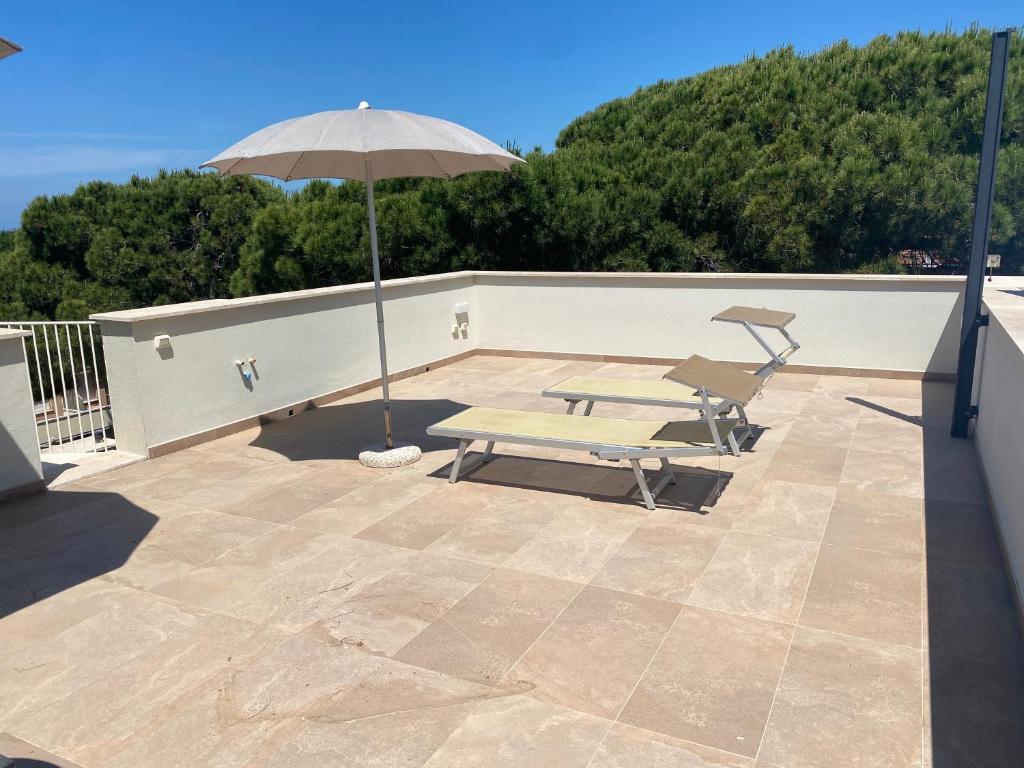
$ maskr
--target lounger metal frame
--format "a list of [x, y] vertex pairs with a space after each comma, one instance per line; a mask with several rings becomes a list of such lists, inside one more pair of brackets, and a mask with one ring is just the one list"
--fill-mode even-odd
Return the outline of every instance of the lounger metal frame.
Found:
[[[431, 425], [426, 431], [431, 436], [450, 437], [458, 440], [458, 448], [449, 477], [449, 483], [456, 483], [460, 476], [494, 459], [493, 449], [496, 442], [503, 442], [567, 450], [585, 451], [603, 460], [617, 461], [624, 460], [630, 463], [646, 507], [651, 510], [656, 509], [656, 499], [666, 486], [675, 483], [676, 479], [668, 459], [676, 457], [688, 457], [722, 455], [727, 450], [708, 410], [703, 420], [708, 421], [713, 444], [672, 447], [652, 447], [644, 448], [508, 434]], [[644, 474], [640, 459], [659, 458], [663, 471], [653, 479], [657, 480], [652, 487]], [[487, 441], [483, 454], [466, 458], [467, 449], [474, 441]], [[732, 428], [736, 425], [730, 424], [727, 438], [731, 446], [735, 442], [732, 436]]]
[[[743, 405], [738, 402], [717, 397], [712, 400], [704, 389], [696, 391], [696, 397], [688, 399], [667, 399], [636, 397], [623, 395], [609, 395], [596, 398], [593, 393], [584, 393], [558, 389], [557, 385], [543, 391], [542, 396], [562, 399], [568, 403], [567, 414], [573, 414], [581, 401], [586, 403], [582, 416], [590, 416], [596, 401], [627, 404], [657, 406], [673, 408], [680, 408], [699, 411], [706, 420], [724, 418], [735, 407], [742, 431], [739, 438], [730, 430], [727, 439], [729, 450], [734, 456], [740, 456], [740, 444], [747, 440], [752, 434]], [[680, 383], [679, 388], [685, 392], [685, 387]]]

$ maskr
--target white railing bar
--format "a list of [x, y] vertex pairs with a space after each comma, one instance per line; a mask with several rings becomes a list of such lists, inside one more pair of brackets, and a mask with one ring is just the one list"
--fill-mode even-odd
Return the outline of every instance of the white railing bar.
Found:
[[34, 327], [30, 330], [33, 340], [33, 348], [38, 380], [38, 384], [41, 398], [43, 402], [43, 421], [46, 433], [47, 441], [47, 449], [49, 450], [52, 444], [52, 437], [50, 432], [49, 421], [47, 414], [47, 401], [45, 396], [45, 392], [39, 354], [39, 346], [36, 332]]
[[[55, 344], [58, 360], [58, 374], [62, 385], [63, 405], [69, 432], [69, 443], [73, 442], [73, 428], [71, 418], [71, 414], [68, 408], [68, 402], [66, 382], [64, 377], [62, 352], [59, 337], [60, 331], [59, 327], [54, 327], [55, 339]], [[62, 450], [64, 445], [62, 442]]]
[[92, 437], [94, 450], [96, 447], [96, 431], [92, 413], [91, 398], [89, 387], [87, 370], [81, 326], [77, 326], [80, 357], [82, 363], [83, 377], [86, 393], [86, 401], [89, 414], [90, 433]]
[[[56, 411], [56, 389], [53, 374], [52, 357], [49, 349], [47, 325], [42, 323], [44, 339], [44, 344], [48, 365], [48, 373], [51, 385], [51, 392], [54, 405], [55, 417], [54, 421], [58, 436], [58, 444], [60, 447], [60, 452], [63, 453], [63, 443], [60, 425], [59, 416]], [[50, 447], [51, 451], [53, 447], [51, 443]]]
[[90, 323], [88, 326], [90, 340], [90, 344], [97, 395], [98, 408], [100, 412], [99, 416], [101, 427], [103, 427], [104, 442], [104, 453], [108, 450], [106, 438], [106, 429], [104, 424], [102, 396], [102, 390], [100, 386], [99, 371], [95, 349], [95, 342], [93, 334], [93, 326], [96, 323]]

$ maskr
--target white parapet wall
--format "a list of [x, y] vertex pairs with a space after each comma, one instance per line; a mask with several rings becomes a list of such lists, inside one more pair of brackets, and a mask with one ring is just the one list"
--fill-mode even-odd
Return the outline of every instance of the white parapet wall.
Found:
[[[790, 329], [803, 346], [793, 363], [831, 368], [945, 375], [954, 373], [963, 283], [961, 278], [876, 276], [517, 273], [463, 272], [385, 282], [384, 291], [390, 372], [408, 371], [478, 350], [676, 360], [695, 353], [720, 359], [745, 362], [764, 361], [765, 354], [741, 328], [708, 322], [712, 315], [734, 304], [793, 311], [798, 315]], [[218, 300], [93, 315], [102, 328], [116, 435], [120, 449], [148, 456], [200, 440], [263, 415], [362, 385], [380, 377], [372, 287], [361, 284], [231, 300]], [[154, 347], [159, 336], [168, 336], [165, 347]], [[456, 309], [464, 303], [469, 311], [456, 317]], [[466, 329], [453, 333], [452, 325], [464, 323]]]
[[0, 499], [13, 495], [42, 488], [42, 473], [33, 404], [23, 343], [23, 339], [30, 334], [25, 331], [0, 329]]
[[[210, 432], [371, 382], [380, 376], [375, 310], [371, 285], [360, 284], [231, 300], [217, 300], [92, 315], [101, 324], [115, 430], [119, 449], [146, 456], [214, 436]], [[465, 353], [476, 347], [472, 273], [455, 274], [389, 281], [384, 288], [389, 368], [391, 375]], [[467, 303], [469, 312], [455, 316], [456, 305]], [[466, 328], [453, 333], [453, 325], [466, 323]], [[158, 347], [156, 339], [166, 335], [165, 345]]]
[[796, 312], [790, 331], [803, 347], [792, 362], [812, 366], [951, 375], [955, 373], [964, 280], [958, 277], [922, 277], [862, 275], [666, 274], [582, 273], [476, 273], [477, 298], [482, 314], [478, 335], [481, 346], [490, 348], [676, 359], [696, 354], [717, 359], [744, 362], [763, 360], [765, 354], [749, 335], [734, 326], [708, 322], [713, 315], [734, 304]]
[[983, 345], [977, 364], [979, 369], [977, 397], [979, 411], [975, 432], [976, 446], [984, 472], [993, 509], [1019, 606], [1024, 610], [1024, 279], [1000, 278], [985, 290], [985, 308], [989, 315], [989, 326], [983, 330]]

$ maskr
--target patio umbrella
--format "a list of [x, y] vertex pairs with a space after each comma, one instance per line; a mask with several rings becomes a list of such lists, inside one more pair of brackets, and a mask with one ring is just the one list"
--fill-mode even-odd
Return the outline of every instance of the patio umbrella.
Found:
[[473, 171], [508, 171], [513, 164], [524, 161], [485, 138], [457, 124], [436, 118], [399, 111], [371, 109], [367, 102], [361, 102], [358, 109], [322, 112], [273, 124], [247, 137], [199, 166], [216, 168], [221, 175], [255, 174], [287, 180], [318, 178], [356, 179], [366, 182], [370, 237], [384, 407], [385, 447], [389, 450], [394, 447], [389, 393], [386, 348], [373, 186], [375, 180], [399, 177], [437, 177], [450, 178]]
[[22, 51], [22, 48], [16, 44], [4, 38], [0, 37], [0, 59], [6, 58], [6, 57]]

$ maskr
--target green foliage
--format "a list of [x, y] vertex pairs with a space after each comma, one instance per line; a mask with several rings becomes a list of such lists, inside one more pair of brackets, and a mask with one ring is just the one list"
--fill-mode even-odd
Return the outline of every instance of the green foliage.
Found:
[[[961, 273], [968, 250], [991, 38], [985, 29], [968, 31], [879, 37], [860, 49], [843, 42], [808, 56], [789, 47], [677, 81], [657, 83], [579, 117], [562, 131], [551, 154], [534, 149], [511, 174], [475, 173], [454, 180], [406, 179], [381, 182], [375, 186], [383, 276], [394, 277], [461, 269], [824, 272], [893, 272], [914, 269], [903, 252], [925, 254]], [[291, 195], [262, 180], [180, 171], [118, 185], [94, 181], [70, 195], [36, 198], [25, 210], [19, 231], [0, 234], [0, 317], [82, 318], [90, 312], [223, 296], [275, 292], [370, 279], [365, 185], [315, 181]], [[1024, 52], [1018, 35], [1013, 42], [990, 250], [1003, 254], [1003, 272], [1024, 273]]]

